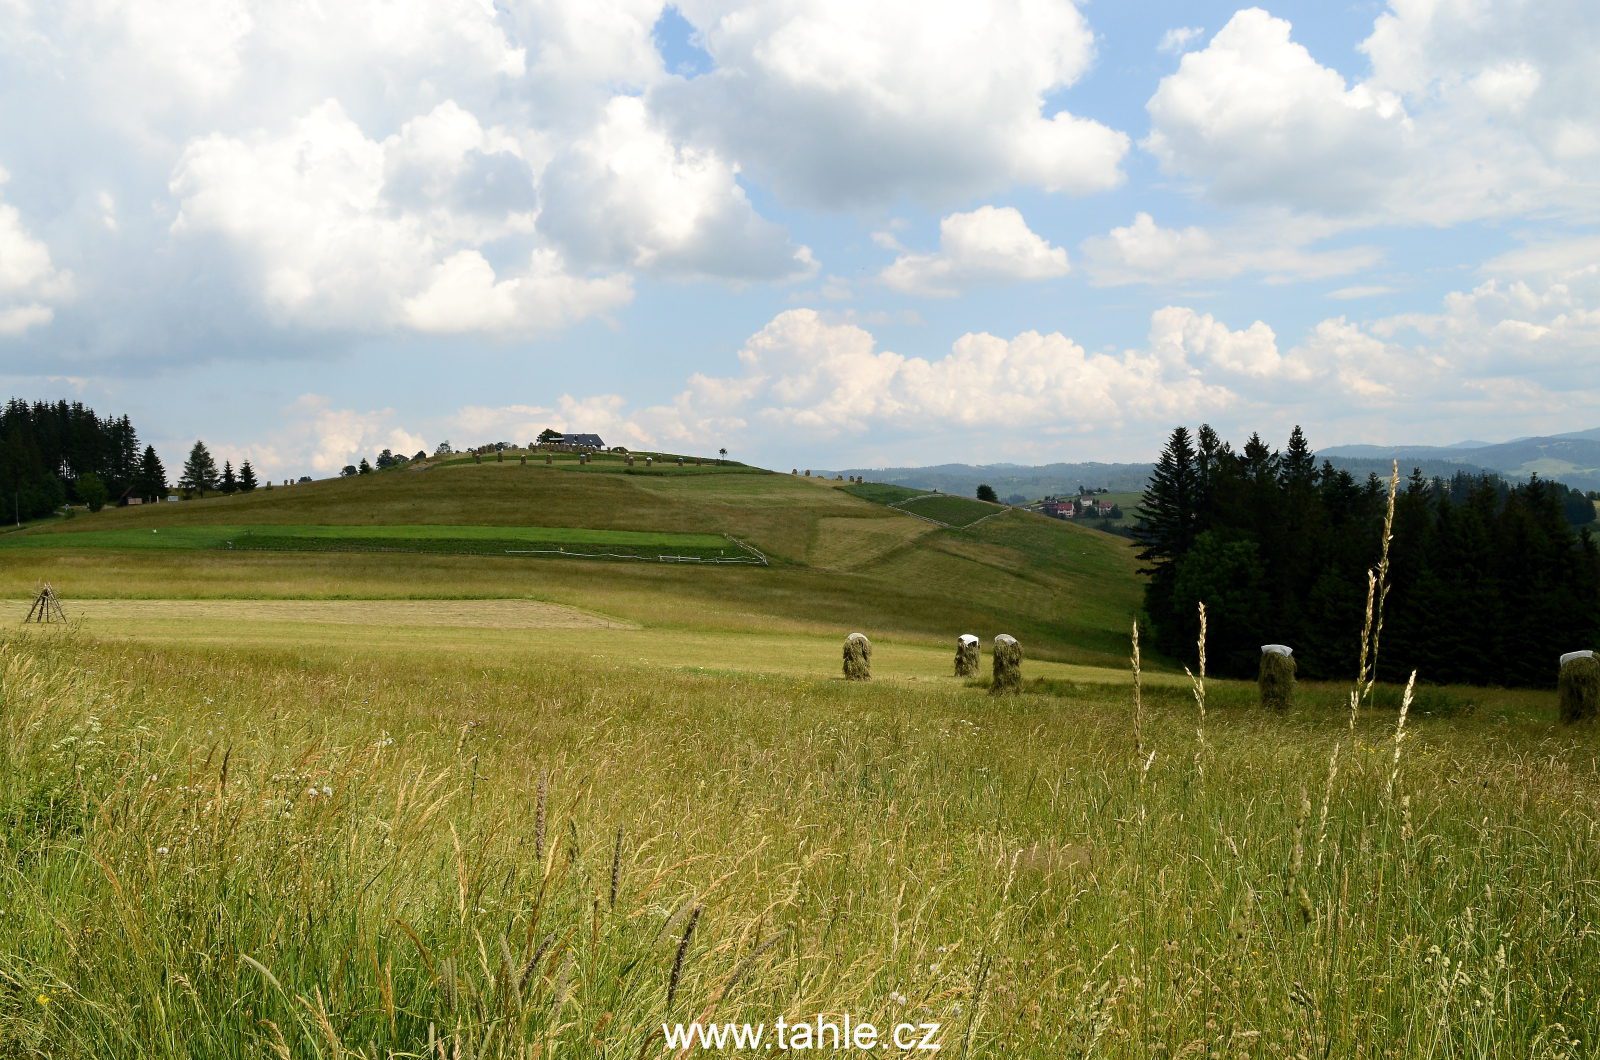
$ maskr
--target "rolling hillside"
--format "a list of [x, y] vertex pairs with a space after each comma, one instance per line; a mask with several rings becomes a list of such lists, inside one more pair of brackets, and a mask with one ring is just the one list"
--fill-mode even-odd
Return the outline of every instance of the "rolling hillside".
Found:
[[[1139, 604], [1141, 586], [1126, 543], [1031, 514], [1004, 509], [968, 529], [946, 528], [847, 493], [843, 483], [733, 468], [634, 473], [620, 464], [522, 464], [509, 460], [403, 470], [172, 504], [114, 509], [0, 537], [0, 589], [19, 598], [47, 578], [70, 599], [535, 599], [658, 628], [832, 634], [849, 628], [942, 641], [960, 632], [1014, 633], [1037, 658], [1116, 665], [1126, 654], [1126, 629]], [[576, 540], [582, 531], [713, 552], [724, 539], [760, 550], [771, 566], [737, 569], [648, 562], [594, 562], [507, 554], [516, 540]], [[404, 548], [415, 538], [476, 554], [453, 556], [440, 547]], [[399, 539], [402, 553], [372, 551]], [[254, 550], [235, 546], [250, 539], [267, 542]]]

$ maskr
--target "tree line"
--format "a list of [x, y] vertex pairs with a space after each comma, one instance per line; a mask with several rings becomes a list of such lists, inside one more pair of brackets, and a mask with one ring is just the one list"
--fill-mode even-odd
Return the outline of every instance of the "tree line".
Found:
[[[0, 511], [13, 522], [45, 517], [70, 504], [82, 504], [96, 512], [107, 504], [134, 500], [152, 502], [169, 495], [168, 471], [152, 445], [142, 445], [129, 416], [102, 417], [80, 402], [27, 402], [14, 398], [0, 408]], [[219, 468], [203, 442], [194, 443], [176, 487], [188, 494], [248, 492], [258, 487], [258, 475], [248, 459], [235, 468], [228, 460]]]
[[[1157, 647], [1175, 657], [1191, 657], [1198, 632], [1197, 603], [1207, 604], [1208, 664], [1218, 674], [1253, 676], [1262, 643], [1289, 643], [1304, 677], [1341, 679], [1355, 675], [1367, 596], [1367, 573], [1379, 560], [1389, 484], [1372, 473], [1363, 480], [1316, 458], [1298, 426], [1280, 453], [1254, 434], [1238, 452], [1206, 425], [1193, 435], [1183, 426], [1173, 431], [1149, 480], [1134, 532], [1147, 575], [1144, 616]], [[1600, 548], [1593, 533], [1594, 505], [1582, 492], [1535, 477], [1523, 484], [1463, 471], [1449, 478], [1412, 473], [1397, 490], [1379, 677], [1401, 681], [1412, 669], [1431, 682], [1546, 687], [1554, 682], [1559, 653], [1600, 646]]]
[[67, 503], [82, 503], [94, 510], [128, 495], [152, 500], [166, 491], [166, 472], [153, 447], [147, 445], [141, 450], [138, 435], [128, 416], [102, 417], [80, 402], [27, 402], [12, 398], [0, 411], [0, 508], [16, 522], [48, 515]]

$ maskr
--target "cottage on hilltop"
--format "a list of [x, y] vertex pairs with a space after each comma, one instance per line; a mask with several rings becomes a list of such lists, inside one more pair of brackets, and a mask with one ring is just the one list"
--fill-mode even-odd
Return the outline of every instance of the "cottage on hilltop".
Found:
[[606, 448], [600, 436], [596, 434], [574, 433], [563, 433], [548, 436], [541, 439], [538, 445], [542, 447], [558, 448], [573, 450], [602, 450]]

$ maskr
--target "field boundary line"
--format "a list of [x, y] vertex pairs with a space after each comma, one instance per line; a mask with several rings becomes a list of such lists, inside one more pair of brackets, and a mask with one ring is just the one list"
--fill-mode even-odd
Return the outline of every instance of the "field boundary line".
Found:
[[738, 538], [731, 535], [727, 535], [729, 540], [752, 553], [756, 556], [762, 566], [770, 566], [770, 562], [767, 556], [757, 548]]

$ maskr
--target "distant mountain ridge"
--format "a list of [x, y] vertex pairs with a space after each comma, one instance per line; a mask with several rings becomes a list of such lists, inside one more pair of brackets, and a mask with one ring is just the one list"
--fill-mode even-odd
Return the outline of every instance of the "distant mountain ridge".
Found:
[[1366, 460], [1400, 460], [1403, 468], [1422, 461], [1438, 461], [1490, 469], [1512, 479], [1525, 479], [1534, 474], [1585, 490], [1600, 490], [1600, 428], [1563, 434], [1523, 438], [1501, 443], [1458, 443], [1452, 446], [1400, 445], [1351, 445], [1330, 447], [1319, 452], [1322, 457]]
[[[1493, 472], [1516, 481], [1534, 474], [1585, 490], [1600, 490], [1600, 428], [1588, 430], [1495, 443], [1468, 440], [1446, 446], [1354, 444], [1317, 449], [1317, 456], [1361, 478], [1376, 471], [1386, 476], [1391, 460], [1399, 459], [1403, 476], [1416, 466], [1427, 477], [1447, 477], [1461, 470], [1476, 473]], [[1122, 492], [1142, 492], [1154, 463], [1063, 462], [1035, 466], [1001, 463], [980, 465], [949, 464], [921, 467], [865, 468], [843, 469], [836, 473], [863, 476], [867, 481], [880, 482], [970, 496], [980, 483], [992, 486], [1002, 499], [1018, 494], [1031, 499], [1070, 492], [1080, 486]]]

